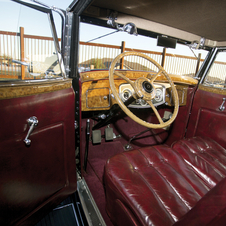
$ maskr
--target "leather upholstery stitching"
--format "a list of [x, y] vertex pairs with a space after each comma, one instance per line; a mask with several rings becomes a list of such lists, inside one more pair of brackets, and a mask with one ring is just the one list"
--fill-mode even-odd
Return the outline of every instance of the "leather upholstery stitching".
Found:
[[[179, 195], [178, 196], [178, 191], [177, 193], [175, 189], [168, 180], [166, 180], [166, 179], [161, 173], [161, 172], [156, 169], [155, 166], [151, 165], [148, 160], [146, 156], [140, 151], [140, 149], [137, 150], [144, 156], [147, 161], [148, 161], [149, 165], [150, 166], [155, 169], [155, 170], [164, 180], [165, 181], [167, 182], [169, 186], [170, 186], [180, 199], [186, 208], [187, 207], [189, 209], [191, 208], [187, 205], [186, 204], [182, 197]], [[160, 155], [162, 156], [161, 153]], [[168, 163], [167, 164], [170, 166]], [[153, 146], [152, 148], [154, 148]], [[158, 153], [158, 150], [157, 151]]]
[[[154, 196], [155, 196], [158, 201], [159, 199], [159, 203], [161, 203], [163, 207], [169, 215], [174, 222], [178, 220], [176, 217], [175, 215], [175, 217], [168, 211], [163, 202], [157, 194], [152, 188], [150, 185], [140, 173], [135, 169], [133, 165], [124, 153], [122, 153], [127, 159], [130, 163], [134, 170], [140, 177], [145, 183], [152, 192]], [[139, 149], [137, 149], [145, 158], [147, 160], [148, 164], [149, 162], [147, 159], [142, 153]], [[156, 169], [149, 164], [149, 168], [150, 167], [154, 168], [154, 169], [158, 172]]]
[[[198, 138], [204, 142], [207, 147], [208, 145], [208, 148], [217, 152], [223, 155], [225, 155], [220, 151], [222, 151], [222, 147], [215, 143], [215, 145], [216, 145], [218, 149], [216, 150], [211, 146], [213, 145], [210, 145], [206, 142], [205, 141], [203, 138], [199, 137], [196, 138]], [[225, 170], [226, 170], [226, 165], [223, 164], [225, 163], [221, 162], [221, 160], [217, 155], [211, 154], [213, 152], [208, 152], [209, 155], [215, 159], [215, 161], [217, 161], [220, 166]], [[224, 174], [223, 176], [225, 176]]]
[[[170, 183], [171, 182], [166, 179], [168, 178], [166, 178], [162, 175], [160, 171], [159, 171], [153, 166], [154, 169], [160, 174], [163, 179], [164, 177], [164, 179], [173, 190], [185, 206], [189, 209], [191, 209], [191, 207], [189, 207], [186, 203], [186, 202], [181, 196], [174, 186]], [[166, 160], [165, 163], [178, 173]], [[159, 153], [159, 152], [155, 147], [151, 147], [153, 148], [161, 155], [164, 160], [166, 159]], [[145, 157], [147, 159], [145, 155], [142, 153]], [[181, 173], [180, 175], [182, 176]], [[193, 190], [196, 192], [194, 189]]]
[[[203, 173], [196, 169], [196, 167], [194, 167], [194, 165], [184, 158], [185, 162], [190, 166], [192, 171], [204, 182], [209, 189], [213, 189], [211, 188], [217, 184], [215, 182], [211, 180], [211, 184], [210, 181], [208, 181], [205, 177], [206, 174]], [[198, 155], [195, 157], [199, 157]], [[193, 154], [190, 150], [189, 151]], [[182, 144], [183, 146], [183, 143]]]
[[[186, 178], [179, 172], [172, 166], [174, 165], [169, 164], [168, 161], [166, 161], [169, 166], [174, 169], [175, 173], [176, 172], [183, 177], [185, 181], [189, 184], [196, 194], [201, 198], [201, 197], [198, 193]], [[187, 163], [181, 156], [180, 154], [173, 149], [173, 151], [174, 151], [182, 158], [180, 159], [186, 163], [186, 167], [189, 167], [189, 169], [191, 168]], [[159, 151], [156, 147], [152, 147], [156, 150], [157, 150], [157, 151], [162, 157], [162, 158], [166, 159], [165, 158]], [[199, 178], [196, 173], [194, 174], [197, 176], [198, 180]], [[201, 179], [200, 181], [202, 182]], [[203, 182], [202, 184], [204, 185]]]
[[[137, 212], [135, 208], [132, 206], [134, 206], [133, 204], [127, 197], [119, 188], [118, 190], [118, 187], [115, 182], [113, 176], [112, 178], [108, 171], [105, 171], [109, 178], [111, 178], [111, 181], [113, 185], [117, 188], [117, 192], [121, 194], [121, 195], [130, 205], [129, 209], [132, 209], [132, 213], [133, 212], [135, 213], [135, 217], [136, 215], [141, 222], [142, 222], [143, 219], [142, 218], [139, 213], [137, 215]], [[108, 185], [107, 185], [110, 189], [114, 191], [115, 190], [108, 182]]]
[[[138, 211], [135, 209], [133, 204], [127, 197], [119, 188], [118, 190], [118, 187], [115, 182], [114, 178], [110, 175], [108, 170], [106, 171], [105, 171], [109, 178], [111, 178], [111, 181], [117, 189], [118, 193], [122, 194], [121, 195], [130, 205], [129, 209], [131, 209], [134, 214], [135, 212], [135, 216], [138, 217], [138, 218], [142, 223], [143, 221], [142, 215], [141, 217]], [[130, 165], [134, 168], [132, 164], [125, 154], [123, 153], [121, 153], [128, 161]], [[171, 215], [167, 210], [166, 208], [166, 213], [168, 213], [168, 214], [171, 219], [171, 220], [175, 222], [174, 218]], [[115, 189], [113, 188], [112, 187], [108, 182], [108, 187], [113, 190]], [[138, 173], [135, 169], [134, 171], [138, 174]], [[157, 196], [153, 193], [153, 194], [155, 197]], [[161, 203], [162, 204], [161, 200], [159, 203]], [[164, 205], [163, 204], [164, 209], [165, 209]]]
[[[205, 159], [201, 154], [200, 156], [200, 153], [195, 151], [195, 153], [194, 153], [190, 150], [193, 150], [191, 147], [182, 140], [179, 142], [183, 143], [181, 144], [185, 146], [189, 149], [190, 154], [191, 152], [193, 156], [196, 156], [203, 160], [205, 163], [212, 167], [212, 168], [218, 175], [222, 177], [223, 180], [224, 176], [223, 174], [222, 176], [222, 174], [215, 166], [211, 164], [212, 163], [207, 160], [209, 159]], [[204, 153], [206, 154], [212, 157], [212, 156], [207, 152]], [[199, 146], [197, 145], [199, 144], [196, 144], [199, 150], [201, 150]]]

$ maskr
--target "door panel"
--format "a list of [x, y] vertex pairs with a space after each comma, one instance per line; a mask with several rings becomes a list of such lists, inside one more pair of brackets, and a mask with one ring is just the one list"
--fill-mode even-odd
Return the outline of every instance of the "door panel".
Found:
[[[45, 208], [46, 203], [50, 207], [57, 197], [58, 202], [76, 190], [75, 144], [74, 123], [74, 92], [71, 86], [71, 80], [63, 80], [56, 82], [39, 84], [35, 83], [24, 87], [24, 92], [21, 92], [21, 85], [15, 87], [14, 98], [5, 99], [1, 93], [6, 93], [6, 89], [11, 87], [0, 87], [0, 95], [2, 98], [0, 101], [0, 116], [1, 120], [0, 135], [0, 202], [0, 225], [7, 225], [16, 223], [23, 223], [25, 226], [28, 219], [30, 223], [33, 216], [33, 214], [41, 208]], [[31, 145], [26, 145], [23, 141], [27, 134], [29, 127], [26, 120], [32, 116], [36, 116], [39, 122], [29, 138], [31, 141]], [[29, 90], [31, 90], [32, 95], [28, 96]], [[36, 89], [36, 93], [32, 92]]]
[[226, 147], [226, 141], [225, 137], [226, 131], [226, 110], [220, 111], [219, 107], [222, 105], [223, 100], [226, 96], [226, 91], [221, 89], [209, 87], [202, 85], [200, 85], [195, 95], [190, 118], [187, 132], [186, 137], [200, 136], [204, 136], [209, 137], [216, 141], [224, 147]]
[[175, 121], [174, 122], [171, 126], [171, 131], [169, 136], [166, 142], [165, 143], [170, 146], [171, 145], [176, 141], [183, 138], [185, 136], [187, 124], [188, 124], [190, 109], [191, 111], [192, 102], [194, 95], [194, 94], [196, 87], [189, 87], [187, 90], [186, 100], [186, 104], [185, 106], [181, 106], [179, 107], [179, 111]]

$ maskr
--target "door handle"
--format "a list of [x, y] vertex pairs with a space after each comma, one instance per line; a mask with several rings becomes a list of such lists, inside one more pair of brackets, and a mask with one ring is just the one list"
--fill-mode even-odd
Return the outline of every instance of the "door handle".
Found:
[[222, 101], [223, 101], [219, 108], [220, 111], [224, 111], [225, 109], [224, 102], [225, 104], [226, 98], [223, 98]]
[[24, 140], [25, 143], [28, 147], [31, 143], [31, 141], [32, 140], [28, 139], [30, 135], [34, 129], [38, 124], [38, 120], [37, 117], [33, 116], [31, 117], [27, 120], [29, 127], [30, 127], [26, 136]]

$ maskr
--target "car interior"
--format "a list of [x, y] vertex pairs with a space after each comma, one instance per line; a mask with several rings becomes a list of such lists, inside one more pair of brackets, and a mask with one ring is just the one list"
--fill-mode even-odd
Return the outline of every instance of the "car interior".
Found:
[[[225, 107], [226, 83], [226, 39], [225, 12], [226, 2], [206, 0], [194, 1], [162, 0], [158, 1], [150, 0], [111, 1], [97, 0], [75, 0], [67, 8], [62, 10], [38, 1], [11, 0], [12, 9], [20, 4], [24, 7], [40, 13], [40, 19], [44, 15], [50, 23], [51, 39], [54, 43], [54, 57], [46, 57], [41, 64], [33, 60], [32, 64], [23, 54], [11, 61], [21, 70], [21, 75], [10, 74], [11, 66], [1, 64], [0, 93], [0, 148], [1, 152], [0, 165], [0, 225], [68, 225], [147, 226], [174, 226], [226, 225], [226, 111]], [[177, 55], [168, 54], [163, 64], [164, 55], [159, 60], [135, 48], [119, 49], [120, 54], [112, 54], [108, 68], [81, 68], [78, 57], [83, 54], [79, 37], [81, 23], [107, 28], [113, 32], [122, 33], [139, 39], [140, 36], [156, 40], [156, 44], [166, 51], [177, 46], [185, 46], [195, 57], [195, 66], [185, 73], [172, 73], [174, 67], [183, 68], [190, 68], [191, 61], [184, 65], [181, 60], [175, 64], [169, 60]], [[61, 19], [61, 37], [57, 37], [57, 33], [54, 23], [55, 13], [59, 14]], [[0, 37], [0, 56], [7, 45], [4, 38]], [[0, 28], [0, 34], [18, 37], [18, 33], [12, 32], [4, 33]], [[27, 41], [27, 46], [32, 50], [32, 42]], [[37, 44], [37, 49], [43, 48], [47, 45]], [[200, 50], [205, 57], [199, 58]], [[94, 35], [101, 38], [102, 33]], [[31, 37], [24, 34], [26, 40]], [[4, 66], [8, 68], [3, 73]]]

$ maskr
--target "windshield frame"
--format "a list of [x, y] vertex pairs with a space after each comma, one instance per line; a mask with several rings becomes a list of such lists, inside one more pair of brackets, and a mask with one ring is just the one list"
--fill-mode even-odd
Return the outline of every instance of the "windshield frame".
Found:
[[[55, 11], [59, 14], [59, 10], [53, 10], [57, 8], [51, 7], [49, 7], [38, 2], [27, 2], [20, 0], [10, 0], [12, 1], [20, 4], [34, 9], [44, 13], [46, 14], [49, 20], [49, 24], [50, 26], [56, 52], [58, 58], [59, 64], [63, 79], [65, 79], [69, 76], [66, 75], [65, 66], [63, 60], [62, 52], [59, 44], [58, 39], [56, 28], [53, 15], [53, 11]], [[61, 13], [60, 15], [62, 20], [62, 28], [64, 27], [64, 21]], [[64, 34], [64, 29], [62, 29], [62, 34], [63, 36]]]

